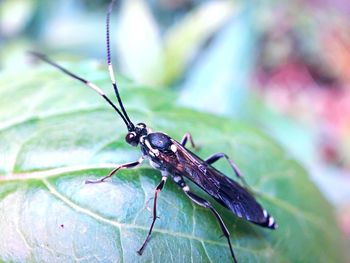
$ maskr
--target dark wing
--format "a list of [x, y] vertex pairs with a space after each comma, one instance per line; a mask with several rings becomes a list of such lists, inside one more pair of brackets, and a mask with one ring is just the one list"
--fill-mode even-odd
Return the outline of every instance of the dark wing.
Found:
[[203, 160], [174, 140], [173, 143], [177, 146], [177, 150], [175, 154], [178, 162], [182, 165], [181, 174], [185, 176], [199, 186], [221, 204], [233, 212], [239, 217], [264, 227], [272, 228], [273, 229], [277, 227], [273, 218], [267, 213], [250, 193], [236, 182], [213, 167], [205, 164]]

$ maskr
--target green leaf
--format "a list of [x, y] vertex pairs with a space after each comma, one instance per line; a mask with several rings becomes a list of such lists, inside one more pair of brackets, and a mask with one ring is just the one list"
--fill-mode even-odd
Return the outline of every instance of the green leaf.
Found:
[[[141, 168], [121, 171], [110, 181], [96, 185], [85, 185], [84, 180], [103, 177], [118, 163], [136, 160], [140, 155], [139, 150], [124, 143], [125, 129], [122, 122], [103, 100], [79, 83], [45, 65], [22, 72], [5, 72], [0, 78], [0, 236], [0, 262], [68, 262], [73, 261], [98, 262], [231, 262], [228, 246], [212, 214], [190, 202], [171, 180], [166, 185], [159, 198], [158, 211], [160, 218], [156, 223], [152, 238], [142, 257], [136, 254], [145, 237], [151, 222], [151, 214], [145, 207], [154, 194], [154, 188], [160, 179], [160, 173], [145, 164]], [[275, 231], [264, 229], [239, 219], [213, 201], [230, 230], [235, 251], [240, 262], [344, 262], [341, 239], [333, 215], [332, 208], [310, 181], [304, 169], [286, 152], [270, 139], [255, 129], [230, 120], [177, 107], [172, 103], [176, 96], [170, 92], [137, 86], [125, 79], [119, 78], [121, 93], [131, 117], [136, 122], [141, 121], [178, 139], [187, 131], [191, 132], [200, 149], [196, 152], [201, 158], [216, 152], [225, 152], [235, 160], [262, 204], [276, 219], [280, 227]], [[112, 91], [105, 68], [95, 63], [86, 62], [73, 64], [61, 63], [107, 90]], [[223, 160], [216, 166], [229, 176], [235, 178], [230, 168]], [[211, 199], [191, 183], [191, 188], [202, 196]]]
[[210, 1], [204, 3], [191, 12], [179, 22], [167, 31], [164, 41], [164, 70], [163, 75], [160, 76], [161, 83], [170, 84], [179, 78], [184, 72], [189, 62], [211, 36], [227, 23], [229, 19], [238, 13], [240, 7], [232, 1]]
[[[228, 21], [238, 10], [238, 6], [229, 0], [214, 1], [202, 4], [190, 12], [166, 31], [162, 39], [160, 29], [155, 20], [150, 9], [143, 1], [137, 0], [133, 1], [125, 1], [121, 9], [117, 27], [115, 31], [117, 38], [117, 48], [122, 66], [129, 75], [138, 82], [159, 86], [171, 84], [182, 76], [187, 66], [194, 56], [210, 37]], [[142, 26], [142, 34], [139, 33]]]
[[[155, 80], [154, 76], [162, 75], [163, 68], [162, 61], [163, 52], [161, 35], [159, 26], [156, 21], [149, 6], [145, 1], [139, 0], [132, 1], [124, 1], [118, 16], [118, 22], [117, 26], [114, 30], [116, 38], [116, 45], [120, 62], [126, 73], [136, 81], [143, 83], [147, 83], [154, 84]], [[140, 28], [142, 28], [142, 33], [140, 32]]]

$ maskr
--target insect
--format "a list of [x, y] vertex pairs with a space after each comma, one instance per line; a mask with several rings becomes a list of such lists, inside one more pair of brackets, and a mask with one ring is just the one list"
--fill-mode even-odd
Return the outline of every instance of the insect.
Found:
[[272, 229], [276, 229], [277, 225], [273, 217], [268, 214], [256, 200], [246, 187], [242, 186], [212, 166], [213, 163], [223, 158], [227, 160], [237, 177], [247, 186], [239, 170], [234, 162], [225, 153], [217, 153], [204, 160], [186, 148], [186, 144], [190, 142], [192, 147], [196, 147], [190, 134], [186, 133], [180, 142], [177, 141], [162, 132], [154, 132], [143, 123], [134, 124], [130, 119], [124, 106], [117, 86], [112, 65], [110, 51], [110, 16], [113, 8], [114, 0], [109, 5], [106, 18], [106, 29], [107, 61], [108, 69], [117, 100], [120, 108], [113, 103], [99, 87], [92, 83], [71, 72], [54, 62], [45, 55], [37, 52], [29, 52], [35, 57], [49, 64], [92, 89], [105, 99], [110, 106], [117, 112], [125, 124], [128, 131], [125, 138], [126, 142], [132, 146], [140, 148], [142, 155], [140, 159], [136, 161], [119, 165], [104, 177], [98, 180], [89, 180], [85, 183], [100, 183], [111, 177], [122, 169], [128, 169], [138, 167], [146, 158], [150, 163], [150, 165], [161, 172], [162, 177], [155, 189], [153, 203], [153, 219], [147, 235], [141, 247], [137, 252], [142, 255], [151, 236], [157, 217], [157, 197], [162, 190], [168, 178], [170, 178], [181, 188], [186, 196], [194, 203], [211, 211], [219, 224], [223, 234], [226, 238], [233, 261], [237, 262], [230, 238], [230, 234], [223, 220], [211, 203], [193, 192], [185, 182], [184, 177], [188, 179], [197, 185], [212, 197], [220, 204], [239, 217], [260, 226]]

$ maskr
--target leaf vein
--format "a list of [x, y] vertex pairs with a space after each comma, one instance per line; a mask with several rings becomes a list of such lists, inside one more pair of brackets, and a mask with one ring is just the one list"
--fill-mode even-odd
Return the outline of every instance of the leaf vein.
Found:
[[[140, 225], [130, 224], [117, 222], [113, 220], [105, 218], [89, 210], [78, 205], [64, 196], [55, 189], [47, 179], [43, 179], [42, 181], [47, 188], [51, 194], [73, 209], [94, 219], [101, 222], [117, 227], [121, 229], [123, 228], [128, 229], [135, 229], [142, 230], [146, 232], [149, 230], [148, 228]], [[186, 239], [193, 240], [219, 246], [226, 247], [228, 248], [228, 244], [213, 240], [204, 239], [185, 233], [169, 231], [164, 229], [154, 228], [153, 232], [172, 236], [180, 238], [184, 238]], [[236, 246], [235, 249], [242, 250], [252, 253], [256, 253], [257, 251], [252, 249]]]

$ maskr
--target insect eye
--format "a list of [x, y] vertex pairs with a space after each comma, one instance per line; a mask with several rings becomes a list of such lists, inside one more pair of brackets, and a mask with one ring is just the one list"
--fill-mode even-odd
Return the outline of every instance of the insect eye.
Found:
[[125, 139], [127, 143], [133, 146], [135, 146], [139, 143], [138, 142], [136, 138], [136, 133], [134, 132], [130, 132], [126, 135]]

